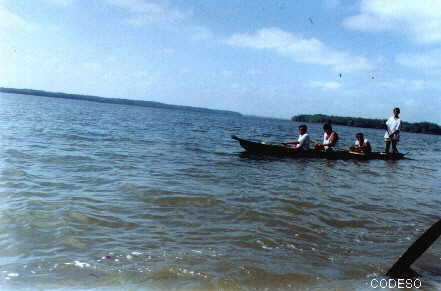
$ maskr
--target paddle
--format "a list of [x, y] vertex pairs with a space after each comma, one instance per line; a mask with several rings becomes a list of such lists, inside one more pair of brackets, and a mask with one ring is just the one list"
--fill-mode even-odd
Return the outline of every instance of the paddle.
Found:
[[[308, 140], [314, 144], [319, 144], [319, 142], [315, 140], [310, 138], [310, 139]], [[289, 144], [288, 143], [282, 142], [281, 145], [288, 147], [289, 147]]]
[[436, 241], [441, 234], [441, 219], [434, 224], [422, 235], [410, 246], [404, 254], [400, 257], [386, 274], [388, 276], [395, 279], [400, 278], [406, 279], [407, 278], [413, 278], [419, 275], [415, 271], [410, 268], [413, 263]]
[[350, 150], [348, 150], [348, 153], [351, 154], [355, 155], [366, 156], [366, 153], [365, 152], [361, 152]]
[[389, 129], [387, 123], [387, 119], [385, 123], [384, 121], [384, 125], [383, 123], [385, 129], [386, 129], [387, 132], [390, 139], [390, 134]]

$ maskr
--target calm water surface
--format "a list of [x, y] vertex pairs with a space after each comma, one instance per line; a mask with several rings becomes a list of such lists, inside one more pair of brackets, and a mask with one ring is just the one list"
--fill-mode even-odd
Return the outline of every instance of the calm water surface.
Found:
[[[390, 161], [339, 161], [245, 157], [238, 143], [230, 139], [231, 134], [275, 142], [297, 137], [296, 124], [290, 121], [137, 107], [0, 93], [0, 289], [39, 290], [269, 290], [368, 290], [371, 279], [382, 275], [419, 234], [440, 218], [441, 192], [441, 137], [403, 133], [400, 151], [409, 153], [412, 160]], [[437, 242], [415, 265], [427, 290], [441, 288], [441, 243]], [[352, 142], [356, 128], [338, 127], [342, 146]], [[365, 129], [365, 133], [378, 150], [382, 147], [382, 131]], [[320, 125], [310, 124], [312, 138], [320, 139]]]

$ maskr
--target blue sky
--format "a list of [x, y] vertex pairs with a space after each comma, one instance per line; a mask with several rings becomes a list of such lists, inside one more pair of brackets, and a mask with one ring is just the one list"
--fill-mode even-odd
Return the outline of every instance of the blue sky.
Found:
[[403, 120], [441, 122], [441, 81], [441, 0], [379, 0], [345, 1], [341, 0], [303, 1], [228, 0], [220, 1], [194, 0], [35, 0], [31, 1], [0, 0], [0, 86], [89, 94], [100, 96], [158, 101], [168, 103], [232, 110], [247, 114], [285, 118], [304, 113], [321, 113], [346, 116], [385, 118], [390, 115], [393, 107], [400, 106]]

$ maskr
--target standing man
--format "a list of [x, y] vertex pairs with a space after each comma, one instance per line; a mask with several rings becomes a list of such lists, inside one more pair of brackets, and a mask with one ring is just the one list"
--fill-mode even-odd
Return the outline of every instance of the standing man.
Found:
[[386, 122], [386, 132], [384, 136], [385, 142], [385, 152], [389, 154], [390, 146], [392, 143], [392, 153], [398, 153], [397, 147], [397, 143], [399, 142], [402, 123], [399, 117], [400, 111], [401, 110], [397, 107], [393, 109], [393, 116], [390, 117]]

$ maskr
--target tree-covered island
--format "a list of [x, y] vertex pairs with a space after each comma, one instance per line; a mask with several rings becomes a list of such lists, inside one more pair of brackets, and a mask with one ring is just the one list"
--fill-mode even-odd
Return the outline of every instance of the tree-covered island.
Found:
[[[300, 115], [294, 116], [290, 119], [297, 122], [318, 123], [330, 123], [336, 125], [340, 125], [356, 127], [365, 128], [384, 129], [386, 120], [378, 119], [371, 119], [355, 117], [351, 117], [331, 116], [320, 114], [315, 114], [313, 115]], [[402, 131], [417, 133], [433, 134], [437, 135], [441, 135], [441, 126], [434, 123], [427, 122], [423, 122], [413, 123], [403, 122], [402, 127]]]
[[230, 114], [241, 116], [241, 114], [233, 111], [212, 109], [198, 107], [168, 104], [152, 101], [134, 100], [128, 99], [112, 98], [108, 98], [96, 96], [75, 94], [56, 92], [50, 92], [41, 90], [27, 89], [22, 89], [8, 88], [0, 87], [0, 92], [7, 93], [27, 95], [48, 97], [69, 99], [89, 101], [103, 103], [107, 103], [148, 107], [171, 109], [196, 111], [200, 112]]

